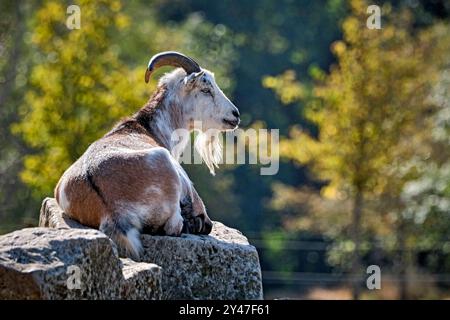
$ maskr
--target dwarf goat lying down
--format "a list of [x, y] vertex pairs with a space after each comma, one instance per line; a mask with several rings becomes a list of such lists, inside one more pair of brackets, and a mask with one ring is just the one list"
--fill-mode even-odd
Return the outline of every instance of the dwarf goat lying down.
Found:
[[[99, 229], [113, 239], [122, 254], [138, 260], [141, 251], [140, 232], [161, 233], [178, 237], [183, 232], [201, 234], [209, 234], [212, 228], [212, 223], [206, 212], [205, 207], [188, 176], [178, 162], [180, 145], [176, 145], [171, 137], [173, 132], [178, 129], [194, 130], [194, 122], [201, 123], [201, 129], [196, 125], [199, 135], [211, 129], [223, 131], [235, 129], [239, 123], [239, 111], [216, 84], [213, 73], [200, 67], [193, 59], [176, 52], [164, 52], [151, 57], [145, 76], [147, 83], [152, 72], [159, 67], [169, 65], [178, 68], [162, 77], [154, 94], [144, 106], [130, 118], [122, 120], [109, 132], [100, 139], [91, 144], [85, 152], [61, 177], [55, 189], [55, 196], [58, 203], [68, 216], [87, 226]], [[212, 173], [219, 159], [220, 146], [218, 139], [203, 137], [196, 142], [197, 149]]]

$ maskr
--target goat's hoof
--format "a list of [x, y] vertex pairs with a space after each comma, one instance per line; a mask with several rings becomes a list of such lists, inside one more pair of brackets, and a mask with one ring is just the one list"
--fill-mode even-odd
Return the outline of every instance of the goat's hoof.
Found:
[[206, 221], [205, 219], [204, 224], [202, 231], [199, 233], [206, 235], [208, 235], [212, 230], [213, 225], [211, 221], [210, 220]]
[[185, 220], [183, 222], [183, 226], [182, 233], [186, 234], [190, 234], [190, 229], [189, 222]]
[[195, 233], [201, 233], [202, 229], [203, 231], [204, 221], [204, 216], [197, 216], [199, 217], [195, 217]]
[[205, 217], [206, 216], [202, 214], [196, 217], [195, 218], [195, 232], [198, 234], [202, 234], [206, 235], [210, 233], [212, 229], [212, 225], [213, 226], [211, 221]]

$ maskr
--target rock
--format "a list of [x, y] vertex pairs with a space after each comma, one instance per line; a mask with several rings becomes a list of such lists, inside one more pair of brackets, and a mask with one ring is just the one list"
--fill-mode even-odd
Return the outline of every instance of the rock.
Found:
[[69, 229], [27, 228], [0, 237], [0, 299], [134, 299], [138, 298], [149, 299], [159, 299], [161, 295], [160, 285], [161, 271], [156, 265], [143, 263], [135, 264], [121, 261], [111, 240], [99, 231], [91, 229]]
[[[239, 231], [228, 227], [218, 222], [214, 222], [211, 234], [207, 236], [201, 235], [184, 235], [177, 237], [140, 235], [144, 248], [140, 264], [129, 259], [121, 259], [124, 282], [120, 296], [132, 299], [150, 296], [156, 299], [158, 290], [150, 290], [151, 292], [142, 292], [146, 282], [152, 288], [157, 287], [159, 279], [155, 274], [161, 274], [160, 284], [162, 293], [160, 297], [164, 299], [263, 299], [260, 264], [257, 251]], [[66, 217], [54, 199], [48, 198], [43, 201], [40, 219], [40, 226], [69, 229], [92, 230]], [[60, 239], [64, 239], [63, 233]], [[94, 232], [101, 234], [98, 230]]]
[[258, 255], [255, 247], [249, 245], [247, 240], [239, 231], [227, 227], [221, 223], [214, 221], [212, 233], [208, 236], [190, 235], [183, 235], [179, 238], [173, 237], [142, 235], [141, 238], [144, 246], [142, 261], [148, 262], [153, 261], [162, 267], [163, 276], [162, 280], [163, 294], [163, 299], [262, 299], [261, 274]]
[[162, 299], [161, 280], [162, 276], [161, 271], [161, 267], [152, 263], [140, 263], [126, 258], [122, 258], [124, 282], [121, 291], [122, 298], [126, 299], [141, 300], [145, 300], [149, 299], [158, 300]]
[[79, 223], [71, 219], [65, 215], [64, 211], [60, 208], [55, 199], [51, 198], [45, 198], [43, 201], [40, 212], [39, 225], [40, 227], [61, 228], [69, 228], [92, 229]]

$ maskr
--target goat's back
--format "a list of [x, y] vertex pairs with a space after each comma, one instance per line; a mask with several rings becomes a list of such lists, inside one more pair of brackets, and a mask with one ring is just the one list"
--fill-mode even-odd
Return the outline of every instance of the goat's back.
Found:
[[[119, 131], [105, 136], [92, 144], [86, 151], [62, 176], [55, 190], [55, 197], [67, 215], [85, 225], [98, 228], [102, 220], [106, 216], [116, 215], [127, 210], [128, 204], [144, 204], [148, 202], [157, 202], [162, 194], [167, 201], [179, 203], [180, 181], [168, 150], [159, 146], [150, 136], [140, 133], [123, 133]], [[149, 203], [149, 208], [155, 206]], [[152, 222], [158, 225], [158, 220]]]

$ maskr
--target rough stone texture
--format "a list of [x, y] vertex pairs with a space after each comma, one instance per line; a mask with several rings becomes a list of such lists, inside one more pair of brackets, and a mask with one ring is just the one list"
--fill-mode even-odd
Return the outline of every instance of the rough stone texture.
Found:
[[255, 247], [249, 245], [247, 240], [239, 231], [229, 228], [218, 222], [214, 222], [213, 229], [209, 236], [185, 235], [179, 238], [159, 236], [141, 235], [144, 247], [142, 260], [146, 262], [153, 261], [162, 267], [163, 273], [162, 283], [164, 299], [262, 299], [261, 274], [258, 255]]
[[[135, 266], [127, 261], [122, 262], [117, 255], [117, 251], [111, 240], [99, 231], [91, 229], [69, 229], [27, 228], [0, 237], [0, 299], [134, 299], [138, 298], [149, 299], [161, 299], [161, 275], [160, 268], [152, 264], [140, 263]], [[79, 267], [80, 280], [80, 289], [73, 288], [75, 273], [71, 266]]]
[[162, 297], [161, 285], [162, 271], [160, 266], [152, 263], [141, 263], [125, 258], [121, 258], [123, 269], [124, 283], [121, 290], [121, 297], [125, 299], [140, 300], [145, 300], [149, 299], [160, 300]]
[[92, 229], [79, 223], [73, 220], [66, 216], [64, 212], [59, 206], [54, 198], [45, 198], [43, 201], [40, 212], [39, 225], [40, 227], [61, 228], [69, 228]]
[[[144, 248], [140, 264], [129, 259], [121, 259], [124, 280], [119, 293], [115, 293], [115, 297], [134, 299], [139, 299], [147, 297], [167, 299], [263, 299], [261, 273], [257, 251], [239, 231], [227, 227], [221, 223], [214, 222], [213, 230], [209, 236], [189, 235], [177, 237], [141, 235]], [[92, 230], [66, 217], [54, 199], [48, 198], [43, 201], [40, 219], [40, 226], [69, 229], [78, 227], [79, 232]], [[161, 291], [151, 289], [149, 293], [144, 291], [146, 282], [150, 288], [161, 286], [162, 295], [158, 296]], [[109, 273], [109, 266], [97, 273]], [[98, 231], [93, 231], [97, 234], [103, 234]], [[132, 290], [138, 286], [139, 290]], [[65, 235], [61, 234], [63, 240]]]

